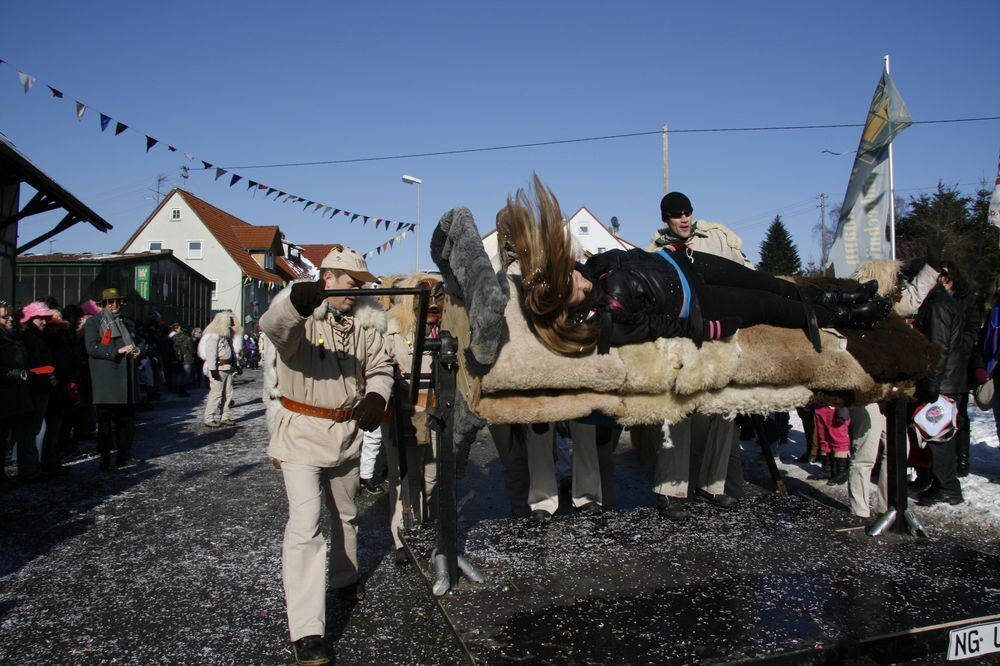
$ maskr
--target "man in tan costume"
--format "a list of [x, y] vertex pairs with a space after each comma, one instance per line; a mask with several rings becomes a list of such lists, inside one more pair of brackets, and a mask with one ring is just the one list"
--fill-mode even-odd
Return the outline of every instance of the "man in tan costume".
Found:
[[[355, 289], [376, 280], [359, 253], [337, 244], [320, 265], [318, 281], [293, 284], [287, 298], [277, 299], [260, 320], [261, 328], [276, 351], [277, 388], [282, 395], [267, 453], [280, 464], [290, 508], [282, 550], [282, 573], [290, 635], [298, 664], [327, 664], [333, 656], [324, 638], [327, 582], [342, 599], [356, 601], [364, 596], [358, 576], [355, 496], [359, 485], [359, 455], [363, 432], [379, 428], [392, 388], [392, 362], [380, 331], [359, 325], [354, 316], [356, 296], [326, 297], [324, 289]], [[331, 516], [330, 574], [327, 578], [327, 547], [320, 525], [321, 501], [326, 496]]]

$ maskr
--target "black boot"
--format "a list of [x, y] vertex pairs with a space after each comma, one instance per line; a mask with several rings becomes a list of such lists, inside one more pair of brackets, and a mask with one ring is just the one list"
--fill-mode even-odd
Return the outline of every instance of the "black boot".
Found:
[[847, 482], [848, 478], [849, 464], [849, 459], [845, 458], [836, 458], [835, 456], [832, 460], [830, 479], [827, 481], [827, 485], [841, 485]]
[[826, 454], [821, 457], [822, 469], [819, 473], [808, 475], [807, 480], [816, 480], [829, 479], [831, 475], [833, 457], [832, 454]]
[[892, 308], [892, 300], [888, 298], [883, 298], [852, 305], [830, 305], [817, 309], [817, 317], [821, 326], [839, 327], [861, 329], [873, 328], [874, 324], [888, 316]]
[[970, 434], [968, 429], [960, 429], [955, 439], [956, 447], [956, 476], [963, 478], [968, 476], [970, 469], [969, 453], [970, 449]]
[[839, 290], [827, 290], [816, 287], [811, 287], [809, 296], [814, 303], [825, 305], [848, 305], [864, 303], [873, 299], [877, 293], [878, 287], [878, 280], [871, 280], [851, 289]]

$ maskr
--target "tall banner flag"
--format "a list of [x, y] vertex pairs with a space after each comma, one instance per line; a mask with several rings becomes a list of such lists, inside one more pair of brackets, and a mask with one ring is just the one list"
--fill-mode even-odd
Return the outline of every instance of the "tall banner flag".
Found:
[[1000, 228], [1000, 161], [998, 161], [998, 166], [997, 177], [995, 183], [995, 187], [990, 202], [988, 212], [988, 218], [990, 223]]
[[891, 239], [892, 201], [890, 174], [891, 164], [889, 160], [891, 141], [913, 121], [906, 106], [887, 71], [883, 69], [882, 76], [874, 94], [863, 131], [840, 214], [827, 266], [833, 265], [836, 277], [850, 277], [860, 264], [870, 260], [891, 257]]

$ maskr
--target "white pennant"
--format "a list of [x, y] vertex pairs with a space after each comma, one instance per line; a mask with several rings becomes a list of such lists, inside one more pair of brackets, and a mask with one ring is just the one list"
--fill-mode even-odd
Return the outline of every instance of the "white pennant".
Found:
[[18, 70], [18, 75], [21, 83], [24, 89], [24, 93], [27, 94], [34, 84], [37, 78], [25, 73]]
[[88, 106], [78, 101], [76, 101], [76, 113], [78, 121], [82, 121], [87, 107]]

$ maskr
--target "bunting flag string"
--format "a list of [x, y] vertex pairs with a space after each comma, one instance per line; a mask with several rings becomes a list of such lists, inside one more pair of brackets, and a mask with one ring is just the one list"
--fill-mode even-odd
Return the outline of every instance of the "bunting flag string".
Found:
[[[396, 245], [402, 242], [406, 237], [409, 231], [409, 229], [401, 234], [395, 236], [382, 243], [371, 250], [361, 255], [366, 258], [379, 255], [386, 253]], [[415, 224], [411, 225], [415, 228]]]
[[[265, 191], [264, 199], [277, 192], [272, 201], [283, 203], [304, 203], [303, 211], [334, 220], [341, 212], [351, 225], [361, 217], [363, 226], [367, 226], [368, 221], [375, 220], [375, 230], [382, 226], [388, 231], [391, 224], [395, 224], [397, 233], [403, 229], [414, 231], [417, 225], [364, 214], [332, 206], [318, 201], [305, 198], [256, 181], [250, 180], [247, 188], [255, 197], [258, 190]], [[201, 161], [203, 168], [191, 167], [191, 170], [215, 171], [215, 182], [225, 174], [230, 173], [229, 188], [233, 186], [244, 177], [205, 160], [199, 160], [192, 153], [182, 152], [183, 156], [190, 162]], [[101, 132], [105, 132], [113, 120], [115, 121], [114, 136], [120, 135], [131, 127], [103, 112], [98, 112]], [[37, 82], [37, 78], [21, 70], [17, 70], [18, 80], [26, 95]], [[405, 232], [383, 243], [364, 256], [385, 253], [406, 236]], [[75, 113], [78, 122], [82, 122], [89, 105], [77, 99], [75, 103]], [[148, 134], [144, 134], [145, 142], [145, 152], [150, 153], [154, 147], [160, 144], [160, 140]], [[45, 84], [54, 99], [64, 99], [64, 93], [51, 85]], [[167, 150], [172, 153], [179, 151], [174, 145], [167, 145]], [[11, 65], [8, 61], [0, 59], [0, 65]]]

